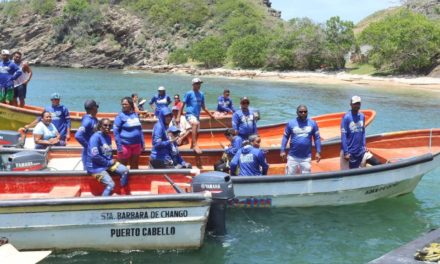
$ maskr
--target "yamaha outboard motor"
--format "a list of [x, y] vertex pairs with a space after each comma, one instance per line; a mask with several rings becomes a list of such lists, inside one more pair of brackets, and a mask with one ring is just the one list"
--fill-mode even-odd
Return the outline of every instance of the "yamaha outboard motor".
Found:
[[6, 155], [2, 155], [0, 163], [2, 170], [11, 171], [28, 171], [41, 170], [47, 168], [47, 161], [45, 155], [41, 153], [34, 151], [20, 151], [13, 154]]
[[0, 130], [0, 145], [2, 145], [6, 147], [21, 147], [23, 146], [21, 140], [20, 141], [21, 135], [19, 132], [15, 131], [4, 130]]
[[219, 235], [222, 236], [226, 234], [226, 207], [228, 200], [232, 199], [235, 197], [232, 183], [230, 175], [226, 173], [217, 171], [210, 172], [202, 173], [197, 176], [193, 178], [192, 185], [193, 192], [209, 191], [211, 192], [213, 201], [211, 205], [208, 222], [207, 229], [215, 235]]

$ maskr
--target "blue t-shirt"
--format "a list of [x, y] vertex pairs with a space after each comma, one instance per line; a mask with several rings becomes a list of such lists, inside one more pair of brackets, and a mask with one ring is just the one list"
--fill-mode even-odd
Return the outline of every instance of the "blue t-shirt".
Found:
[[186, 107], [186, 116], [192, 115], [198, 118], [200, 117], [200, 114], [202, 107], [205, 107], [205, 102], [204, 95], [203, 93], [199, 91], [198, 92], [192, 91], [188, 91], [184, 96], [183, 103], [185, 103]]
[[247, 111], [240, 110], [235, 111], [232, 117], [232, 128], [237, 131], [238, 131], [238, 135], [244, 139], [247, 139], [250, 135], [255, 134], [257, 134], [257, 126], [256, 121], [257, 121], [254, 115], [254, 113], [252, 109], [248, 109]]
[[165, 94], [162, 96], [158, 94], [154, 96], [153, 96], [150, 101], [149, 103], [150, 105], [154, 104], [156, 105], [155, 114], [157, 117], [159, 112], [162, 107], [168, 107], [171, 102], [171, 98], [167, 95]]
[[99, 173], [108, 169], [112, 164], [112, 147], [111, 136], [104, 134], [100, 131], [93, 133], [90, 139], [88, 144], [89, 146], [87, 152], [86, 168], [88, 173]]
[[239, 166], [239, 176], [254, 176], [267, 175], [267, 173], [269, 166], [266, 159], [264, 152], [260, 149], [255, 148], [249, 145], [247, 145], [239, 150], [230, 163], [231, 175], [235, 175], [237, 167]]
[[14, 82], [13, 81], [17, 79], [22, 73], [21, 69], [11, 60], [6, 61], [0, 60], [0, 88], [13, 88], [14, 84]]
[[82, 117], [81, 125], [78, 129], [75, 135], [76, 140], [85, 148], [89, 147], [88, 146], [88, 143], [90, 139], [94, 132], [94, 130], [98, 122], [97, 118], [90, 115], [91, 114], [86, 114], [86, 115]]
[[133, 112], [128, 113], [120, 112], [116, 117], [114, 123], [113, 130], [118, 152], [122, 152], [122, 145], [141, 144], [141, 147], [144, 148], [144, 139], [142, 130], [142, 126], [137, 113]]
[[365, 117], [362, 112], [358, 112], [358, 114], [354, 114], [349, 110], [344, 116], [341, 123], [341, 148], [344, 154], [348, 154], [359, 155], [365, 152], [366, 147], [365, 128]]
[[290, 138], [290, 146], [289, 155], [296, 158], [307, 158], [311, 157], [312, 149], [312, 136], [315, 143], [316, 152], [321, 153], [321, 145], [320, 138], [319, 129], [316, 122], [308, 118], [304, 121], [299, 118], [295, 118], [286, 125], [282, 140], [281, 148], [281, 152], [285, 151], [287, 143]]
[[241, 137], [237, 136], [235, 136], [232, 141], [231, 144], [232, 145], [225, 150], [225, 151], [230, 157], [234, 157], [235, 155], [242, 146], [243, 139]]
[[51, 112], [52, 122], [55, 126], [60, 134], [61, 141], [65, 139], [67, 134], [67, 129], [71, 127], [71, 123], [70, 114], [67, 108], [63, 105], [53, 106], [55, 105], [45, 106], [45, 111]]
[[219, 96], [218, 99], [217, 111], [222, 112], [226, 112], [230, 113], [235, 112], [232, 101], [229, 97], [225, 98], [224, 96]]

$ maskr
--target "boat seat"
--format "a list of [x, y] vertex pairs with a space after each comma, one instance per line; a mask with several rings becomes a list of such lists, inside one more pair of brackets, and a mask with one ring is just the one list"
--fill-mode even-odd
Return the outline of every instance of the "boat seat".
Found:
[[380, 161], [385, 163], [388, 162], [394, 162], [400, 159], [403, 159], [421, 155], [429, 153], [429, 151], [428, 147], [412, 147], [408, 148], [393, 149], [373, 148], [369, 148], [369, 151], [373, 153], [375, 157], [379, 159]]
[[77, 186], [57, 186], [53, 187], [51, 191], [48, 193], [47, 197], [50, 198], [59, 198], [76, 197], [80, 197], [81, 193], [81, 189], [79, 185], [75, 185]]
[[[152, 194], [175, 194], [176, 192], [171, 184], [167, 181], [152, 181], [151, 184], [151, 190], [150, 190]], [[175, 184], [180, 187], [181, 190], [188, 193], [193, 191], [192, 190], [191, 185], [188, 183], [180, 183], [176, 182]]]
[[312, 173], [315, 172], [319, 172], [336, 171], [340, 170], [340, 157], [335, 157], [337, 158], [331, 158], [323, 159], [318, 163], [315, 161], [312, 162]]

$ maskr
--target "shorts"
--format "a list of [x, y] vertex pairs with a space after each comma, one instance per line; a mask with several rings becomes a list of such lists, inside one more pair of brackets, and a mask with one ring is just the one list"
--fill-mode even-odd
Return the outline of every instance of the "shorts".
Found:
[[198, 119], [196, 116], [192, 115], [187, 115], [186, 118], [188, 122], [192, 125], [194, 124], [196, 125], [200, 125], [199, 117]]
[[129, 145], [122, 145], [122, 152], [118, 152], [117, 156], [119, 160], [127, 160], [136, 155], [140, 155], [142, 150], [141, 144], [131, 144]]
[[13, 87], [8, 87], [10, 88], [2, 87], [0, 93], [0, 102], [4, 102], [6, 101], [11, 102], [13, 100], [14, 96], [14, 91]]
[[286, 174], [289, 175], [308, 173], [312, 172], [311, 171], [311, 158], [298, 158], [288, 155], [287, 159]]
[[14, 87], [14, 98], [26, 99], [24, 98], [26, 98], [27, 88], [27, 84], [21, 84], [21, 85]]

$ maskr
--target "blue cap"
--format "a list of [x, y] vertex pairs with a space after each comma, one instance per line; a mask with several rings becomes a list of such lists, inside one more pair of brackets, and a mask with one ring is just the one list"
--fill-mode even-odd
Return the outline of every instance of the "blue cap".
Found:
[[61, 98], [59, 93], [53, 93], [51, 96], [51, 100], [54, 99], [60, 99]]
[[168, 132], [174, 133], [179, 132], [180, 132], [180, 128], [179, 130], [176, 126], [171, 126], [168, 128]]

